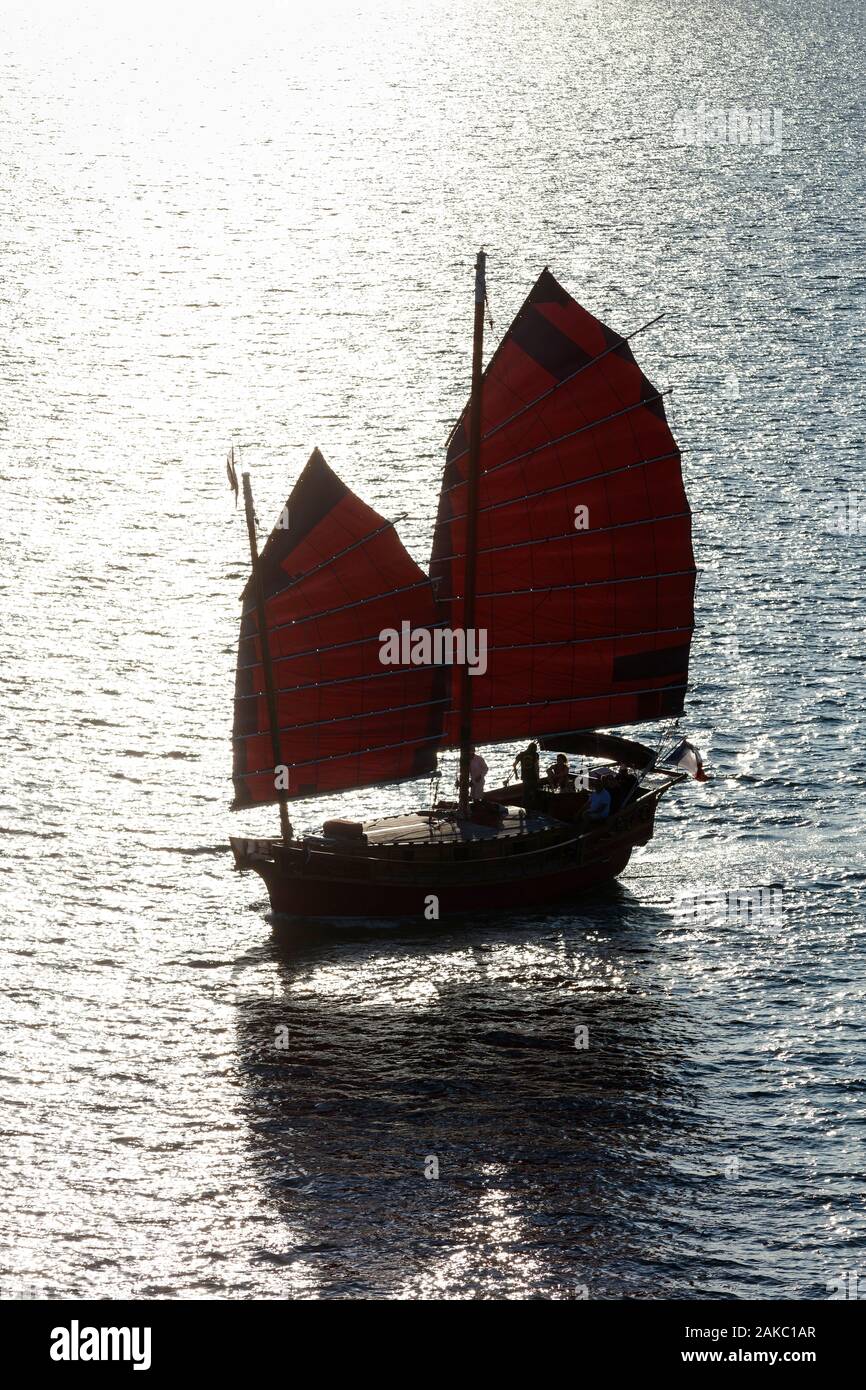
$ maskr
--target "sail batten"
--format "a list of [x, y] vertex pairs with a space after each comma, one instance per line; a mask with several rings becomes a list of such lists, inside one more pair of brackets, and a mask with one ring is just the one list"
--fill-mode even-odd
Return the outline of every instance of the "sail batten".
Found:
[[[336, 613], [345, 612], [351, 609], [394, 598], [399, 595], [416, 591], [426, 591], [429, 585], [429, 581], [425, 575], [421, 580], [411, 584], [398, 587], [344, 604], [310, 613], [301, 613], [296, 617], [284, 622], [276, 623], [269, 631], [277, 632], [294, 627], [303, 622], [312, 622], [326, 618]], [[256, 637], [255, 632], [240, 635], [240, 642], [254, 641]], [[276, 592], [272, 597], [280, 597], [289, 592], [289, 587]], [[247, 617], [256, 610], [252, 609], [241, 615]]]
[[[314, 770], [331, 763], [365, 759], [374, 754], [393, 753], [415, 748], [418, 743], [435, 744], [442, 740], [439, 732], [420, 738], [357, 747], [350, 753], [341, 751], [314, 758], [298, 760], [293, 766], [296, 771], [307, 769]], [[372, 781], [355, 783], [359, 786], [381, 785], [413, 780], [422, 774], [415, 769], [390, 775], [384, 774]], [[292, 790], [291, 799], [297, 799], [315, 794], [321, 789], [311, 780]], [[265, 783], [271, 779], [271, 769], [266, 768], [246, 775], [251, 779], [262, 779]], [[253, 797], [243, 801], [236, 797], [233, 809], [240, 809], [242, 805], [253, 804]], [[267, 794], [254, 798], [255, 802], [265, 803], [276, 799]]]
[[[574, 537], [574, 529], [557, 535], [539, 537], [516, 541], [498, 546], [480, 547], [477, 552], [478, 556], [497, 553], [506, 550], [524, 549], [541, 544], [551, 544], [563, 541], [572, 541]], [[664, 516], [645, 518], [636, 521], [622, 522], [610, 526], [597, 528], [593, 532], [594, 536], [629, 528], [656, 524], [660, 522], [671, 521], [692, 516], [691, 510], [675, 513]], [[464, 552], [457, 552], [451, 555], [442, 557], [443, 560], [453, 561], [465, 558]]]
[[[602, 579], [598, 580], [530, 588], [489, 591], [478, 595], [479, 598], [510, 598], [529, 595], [543, 595], [563, 591], [574, 592], [578, 590], [611, 586], [620, 584], [653, 583], [659, 580], [679, 577], [694, 578], [698, 572], [695, 568], [681, 570], [620, 577], [613, 579]], [[459, 604], [462, 600], [462, 595], [458, 594], [438, 601], [442, 603], [452, 603]]]
[[[381, 632], [360, 638], [333, 644], [309, 648], [281, 657], [277, 665], [284, 665], [288, 662], [308, 657], [319, 656], [360, 646], [373, 644], [381, 648]], [[448, 619], [442, 618], [427, 624], [427, 630], [434, 632], [446, 625]], [[378, 676], [395, 676], [401, 674], [400, 670], [394, 668], [375, 673]], [[256, 668], [260, 663], [256, 661], [238, 664], [238, 669], [249, 670]], [[354, 675], [341, 678], [347, 680], [358, 679]], [[301, 687], [280, 687], [285, 691]], [[364, 679], [372, 679], [373, 675], [369, 675]], [[325, 682], [316, 682], [317, 685]]]
[[[595, 633], [587, 637], [570, 636], [569, 638], [535, 643], [505, 644], [488, 648], [488, 654], [498, 651], [534, 650], [545, 648], [560, 648], [573, 645], [610, 641], [614, 642], [677, 633], [685, 633], [691, 635], [694, 631], [694, 625], [690, 625], [622, 633]], [[347, 676], [324, 681], [319, 681], [296, 686], [276, 687], [276, 694], [288, 694], [319, 689], [328, 686], [345, 685], [358, 681], [356, 676]], [[401, 675], [398, 668], [387, 668], [367, 677], [366, 681], [381, 680]], [[236, 703], [259, 699], [258, 693], [233, 697]], [[439, 664], [430, 662], [423, 668], [428, 670], [439, 669]], [[434, 631], [445, 624], [434, 625], [430, 630]], [[428, 701], [431, 706], [445, 701]]]
[[[616, 341], [607, 346], [604, 351], [580, 366], [569, 376], [555, 385], [547, 388], [540, 396], [521, 406], [520, 410], [500, 422], [482, 436], [482, 442], [490, 439], [499, 431], [509, 426], [530, 410], [537, 408], [560, 387], [573, 380], [582, 373], [599, 362], [610, 353], [617, 351], [639, 334], [660, 322], [665, 314], [660, 314], [640, 327], [627, 337], [618, 337]], [[456, 462], [469, 452], [467, 448], [448, 461]], [[449, 445], [460, 424], [459, 420], [453, 428], [448, 440]], [[488, 372], [493, 365], [495, 357], [489, 365]]]
[[[597, 420], [586, 423], [573, 430], [539, 444], [531, 449], [500, 461], [485, 470], [488, 475], [514, 464], [519, 463], [595, 429], [628, 415], [637, 408], [660, 402], [673, 392], [669, 390], [652, 394], [647, 400], [641, 400]], [[447, 493], [451, 493], [467, 485], [465, 480], [461, 479], [442, 489]]]
[[[639, 468], [649, 467], [655, 464], [673, 461], [679, 463], [685, 450], [676, 449], [672, 452], [647, 459], [641, 459], [614, 469], [604, 470], [598, 473], [582, 476], [579, 480], [582, 485], [604, 479]], [[517, 505], [537, 498], [549, 496], [565, 489], [575, 487], [575, 479], [570, 479], [565, 482], [498, 502], [493, 502], [479, 508], [479, 514]], [[443, 522], [436, 521], [434, 529], [441, 525], [451, 525], [453, 521], [461, 519], [462, 513], [456, 513]]]
[[[669, 685], [660, 688], [656, 687], [618, 692], [607, 690], [594, 691], [583, 695], [570, 695], [564, 698], [494, 704], [485, 706], [476, 706], [477, 712], [481, 714], [516, 709], [524, 712], [536, 708], [546, 708], [559, 705], [572, 705], [594, 701], [614, 701], [639, 695], [669, 694], [672, 690], [686, 690], [686, 683]], [[528, 736], [534, 731], [530, 724], [525, 731]], [[604, 722], [621, 722], [612, 717]], [[579, 725], [573, 731], [582, 731]]]
[[[326, 569], [337, 560], [357, 549], [393, 527], [393, 523], [387, 521], [378, 530], [346, 547], [337, 554], [322, 561], [303, 574], [291, 577], [288, 583], [280, 587], [271, 588], [267, 597], [276, 597], [295, 587], [300, 583], [308, 581], [318, 572]], [[255, 612], [255, 603], [242, 609], [241, 618], [245, 617], [250, 613]]]

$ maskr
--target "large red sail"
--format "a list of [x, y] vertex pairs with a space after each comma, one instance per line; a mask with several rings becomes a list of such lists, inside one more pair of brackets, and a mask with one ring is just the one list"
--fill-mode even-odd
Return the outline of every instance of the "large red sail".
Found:
[[[472, 677], [473, 736], [481, 743], [621, 725], [675, 715], [682, 711], [693, 622], [694, 569], [690, 513], [682, 482], [679, 450], [668, 425], [660, 395], [641, 372], [626, 341], [577, 304], [545, 269], [483, 376], [475, 628], [488, 634], [487, 670]], [[431, 578], [444, 619], [455, 630], [463, 626], [469, 408], [451, 436], [431, 559]], [[459, 742], [459, 669], [448, 673], [451, 690], [446, 743]]]
[[[274, 672], [281, 755], [288, 774], [288, 799], [415, 777], [432, 769], [442, 726], [441, 706], [432, 690], [433, 672], [429, 666], [382, 665], [380, 633], [408, 621], [414, 629], [436, 625], [430, 581], [405, 550], [394, 529], [348, 489], [315, 451], [300, 477], [260, 557], [268, 635]], [[253, 583], [245, 589], [237, 669], [233, 736], [235, 807], [278, 800]]]

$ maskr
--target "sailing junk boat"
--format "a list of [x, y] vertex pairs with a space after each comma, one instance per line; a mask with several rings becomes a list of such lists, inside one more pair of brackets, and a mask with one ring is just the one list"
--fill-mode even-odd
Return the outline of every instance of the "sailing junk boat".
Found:
[[[661, 394], [646, 380], [625, 340], [576, 303], [545, 268], [486, 369], [481, 372], [486, 258], [480, 252], [476, 268], [472, 387], [468, 406], [450, 436], [428, 576], [409, 556], [395, 530], [342, 482], [315, 450], [259, 557], [249, 476], [243, 478], [253, 571], [244, 591], [235, 694], [233, 810], [274, 801], [281, 807], [281, 839], [231, 839], [236, 866], [263, 876], [274, 911], [319, 916], [417, 916], [541, 904], [570, 896], [622, 873], [634, 847], [651, 839], [658, 800], [684, 773], [661, 768], [652, 748], [599, 730], [680, 715], [686, 689], [696, 570], [678, 448], [667, 423]], [[438, 750], [460, 747], [459, 797], [365, 824], [331, 820], [320, 834], [294, 837], [286, 809], [289, 800], [420, 778], [436, 770]], [[584, 775], [582, 787], [536, 783], [531, 753], [524, 781], [471, 797], [470, 763], [475, 747], [529, 737], [550, 750], [607, 761]]]

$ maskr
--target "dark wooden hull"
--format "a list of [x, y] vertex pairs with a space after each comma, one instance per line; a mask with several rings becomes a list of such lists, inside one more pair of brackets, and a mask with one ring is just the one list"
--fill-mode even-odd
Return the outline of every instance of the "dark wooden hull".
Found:
[[624, 870], [636, 845], [645, 844], [653, 834], [655, 808], [665, 787], [649, 791], [597, 828], [562, 825], [557, 830], [520, 837], [523, 843], [472, 842], [452, 847], [448, 854], [439, 846], [372, 852], [365, 847], [325, 846], [315, 841], [231, 840], [237, 868], [255, 870], [265, 880], [273, 912], [306, 917], [411, 918], [421, 921], [458, 914], [525, 909], [566, 901], [612, 880]]

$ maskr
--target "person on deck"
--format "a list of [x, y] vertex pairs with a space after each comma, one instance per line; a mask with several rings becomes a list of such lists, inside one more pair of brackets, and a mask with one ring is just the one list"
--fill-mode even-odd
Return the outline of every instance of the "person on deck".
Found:
[[612, 802], [611, 813], [620, 810], [625, 803], [629, 800], [637, 786], [637, 779], [628, 767], [619, 766], [614, 774], [611, 787], [612, 795]]
[[525, 750], [518, 754], [514, 761], [513, 768], [514, 773], [519, 772], [524, 789], [528, 794], [533, 795], [539, 790], [540, 781], [538, 746], [536, 742], [530, 742]]
[[548, 769], [548, 781], [554, 791], [565, 792], [574, 790], [574, 780], [570, 773], [567, 756], [561, 752], [557, 757], [555, 763]]
[[478, 802], [483, 798], [485, 779], [489, 768], [485, 761], [476, 751], [473, 745], [470, 750], [470, 761], [469, 766], [471, 799]]
[[600, 821], [608, 817], [611, 809], [611, 793], [605, 785], [601, 784], [598, 788], [591, 793], [587, 814], [588, 819], [595, 821]]

